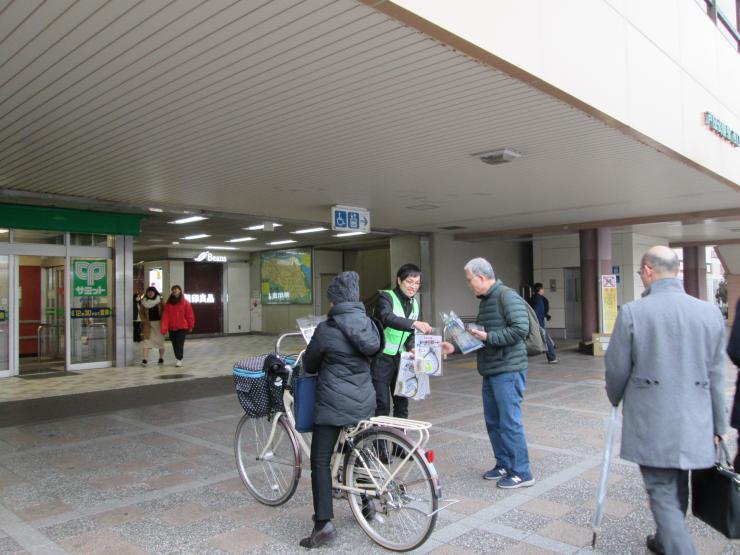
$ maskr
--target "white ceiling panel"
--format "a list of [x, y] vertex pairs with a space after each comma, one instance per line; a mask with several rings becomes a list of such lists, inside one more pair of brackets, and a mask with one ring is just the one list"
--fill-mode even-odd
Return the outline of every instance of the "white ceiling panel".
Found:
[[[181, 0], [50, 2], [15, 0], [0, 10], [0, 181], [2, 189], [73, 196], [143, 206], [160, 205], [326, 223], [331, 204], [353, 204], [370, 208], [375, 227], [429, 232], [451, 223], [482, 231], [740, 207], [737, 191], [688, 165], [677, 161], [555, 98], [465, 56], [355, 0], [281, 0], [269, 1]], [[524, 155], [510, 164], [488, 167], [470, 154], [504, 147], [515, 149]]]

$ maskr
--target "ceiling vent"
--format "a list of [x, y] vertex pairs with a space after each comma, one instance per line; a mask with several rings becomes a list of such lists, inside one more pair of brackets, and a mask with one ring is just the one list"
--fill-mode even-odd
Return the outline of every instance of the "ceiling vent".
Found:
[[451, 231], [456, 230], [467, 229], [463, 226], [455, 225], [449, 225], [447, 226], [443, 226], [439, 227], [439, 229]]
[[510, 162], [522, 156], [520, 152], [507, 148], [494, 150], [473, 154], [471, 155], [478, 158], [483, 162], [490, 165], [496, 165]]

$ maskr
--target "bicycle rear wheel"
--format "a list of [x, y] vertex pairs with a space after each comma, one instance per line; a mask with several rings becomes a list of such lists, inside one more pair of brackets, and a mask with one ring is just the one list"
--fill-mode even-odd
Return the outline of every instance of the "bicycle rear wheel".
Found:
[[[301, 463], [300, 448], [293, 432], [286, 421], [285, 416], [281, 415], [275, 423], [266, 418], [250, 418], [245, 414], [238, 424], [235, 437], [235, 453], [239, 475], [246, 488], [255, 499], [261, 503], [273, 506], [281, 505], [291, 498], [297, 488], [301, 471]], [[270, 440], [274, 425], [274, 434]]]
[[[417, 548], [425, 542], [433, 531], [437, 519], [438, 495], [436, 473], [417, 450], [404, 464], [404, 460], [413, 447], [404, 437], [393, 430], [381, 428], [370, 428], [353, 438], [356, 448], [346, 453], [344, 467], [344, 483], [351, 487], [365, 490], [367, 494], [348, 494], [350, 508], [359, 525], [374, 542], [389, 550], [402, 552]], [[397, 470], [397, 475], [382, 489], [378, 497], [373, 480], [382, 487]]]

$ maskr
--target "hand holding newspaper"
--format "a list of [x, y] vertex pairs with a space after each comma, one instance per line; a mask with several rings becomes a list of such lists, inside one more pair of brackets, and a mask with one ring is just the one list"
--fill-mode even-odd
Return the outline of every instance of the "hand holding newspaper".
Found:
[[484, 343], [470, 334], [465, 328], [464, 324], [454, 312], [450, 311], [449, 313], [440, 313], [445, 326], [445, 330], [451, 340], [463, 354], [467, 354], [483, 347]]

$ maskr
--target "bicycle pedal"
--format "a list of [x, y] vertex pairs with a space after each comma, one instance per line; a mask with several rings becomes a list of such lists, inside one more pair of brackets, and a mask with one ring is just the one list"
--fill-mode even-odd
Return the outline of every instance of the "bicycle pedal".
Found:
[[333, 498], [338, 500], [346, 498], [346, 494], [344, 491], [334, 488], [332, 490], [332, 494]]

